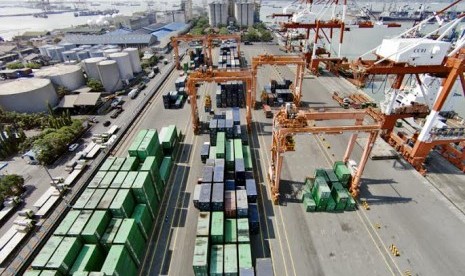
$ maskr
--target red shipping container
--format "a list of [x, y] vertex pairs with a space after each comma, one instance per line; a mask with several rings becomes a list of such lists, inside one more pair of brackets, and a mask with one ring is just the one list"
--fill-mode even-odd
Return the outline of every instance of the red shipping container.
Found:
[[227, 218], [236, 218], [236, 196], [235, 191], [225, 191], [225, 202], [224, 200], [225, 206], [225, 214]]

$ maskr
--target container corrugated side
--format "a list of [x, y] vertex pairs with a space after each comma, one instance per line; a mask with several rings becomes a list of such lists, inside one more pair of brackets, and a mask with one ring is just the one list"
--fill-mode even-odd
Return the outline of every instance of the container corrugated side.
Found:
[[225, 243], [237, 243], [237, 223], [236, 219], [226, 219], [225, 222]]
[[239, 264], [239, 268], [252, 268], [252, 258], [251, 247], [249, 243], [245, 243], [243, 244], [238, 244], [238, 252]]
[[159, 200], [162, 198], [164, 191], [164, 185], [161, 178], [159, 169], [162, 161], [163, 161], [163, 157], [161, 157], [160, 162], [156, 159], [158, 158], [154, 156], [148, 156], [139, 170], [140, 171], [149, 171], [153, 182], [155, 186]]
[[130, 217], [133, 211], [135, 203], [135, 201], [132, 194], [130, 190], [126, 189], [120, 189], [114, 199], [109, 208], [111, 212], [113, 217], [118, 218], [126, 218]]
[[235, 158], [236, 159], [243, 159], [244, 157], [243, 152], [242, 141], [239, 139], [234, 139], [234, 148], [235, 154], [234, 152]]
[[108, 211], [95, 211], [90, 218], [87, 224], [81, 233], [82, 239], [87, 243], [94, 244], [98, 244], [108, 226], [110, 222], [111, 217]]
[[237, 228], [238, 242], [241, 243], [248, 243], [250, 242], [249, 223], [247, 218], [239, 218], [241, 219], [237, 219]]
[[46, 265], [56, 250], [63, 239], [63, 237], [57, 236], [51, 236], [35, 258], [34, 259], [31, 265], [32, 269], [41, 269], [45, 268]]
[[210, 237], [213, 245], [214, 244], [220, 244], [224, 243], [224, 213], [222, 212], [212, 212], [211, 215], [211, 224]]
[[89, 220], [93, 212], [94, 211], [84, 210], [83, 210], [77, 218], [70, 229], [67, 234], [67, 236], [79, 236]]
[[110, 248], [113, 243], [113, 241], [122, 223], [123, 219], [111, 219], [111, 220], [103, 235], [101, 239], [101, 243], [103, 247], [108, 252]]
[[234, 145], [233, 141], [228, 139], [226, 142], [225, 147], [226, 145], [226, 157], [225, 155], [226, 162], [226, 166], [227, 170], [232, 171], [234, 170]]
[[209, 246], [208, 237], [198, 237], [195, 239], [195, 243], [193, 259], [193, 266], [194, 274], [197, 275], [208, 275], [209, 271], [208, 261], [208, 255]]
[[106, 191], [106, 189], [96, 189], [86, 204], [83, 209], [88, 210], [94, 210], [97, 206], [104, 195]]
[[124, 245], [113, 245], [110, 250], [104, 262], [100, 271], [106, 275], [137, 275], [137, 268], [134, 262], [127, 251]]
[[148, 240], [150, 236], [152, 230], [153, 224], [153, 217], [152, 217], [146, 204], [137, 204], [131, 217], [132, 218], [133, 218], [139, 227], [140, 230], [145, 239]]
[[139, 172], [135, 171], [129, 171], [127, 175], [120, 188], [124, 189], [128, 189], [131, 188], [135, 180], [136, 179]]
[[121, 165], [120, 171], [133, 171], [137, 170], [138, 166], [139, 166], [139, 162], [137, 158], [138, 157], [132, 156], [128, 156], [130, 157], [126, 157], [125, 161], [122, 166]]
[[141, 233], [137, 224], [134, 219], [124, 219], [112, 244], [124, 244], [135, 263], [138, 267], [142, 262], [146, 241]]
[[210, 232], [210, 212], [200, 212], [199, 215], [197, 223], [197, 229], [196, 236], [198, 237], [205, 236], [203, 237], [208, 237]]
[[94, 244], [85, 244], [81, 249], [76, 259], [69, 272], [71, 274], [81, 271], [99, 271], [103, 262], [105, 256], [101, 250], [100, 247]]
[[80, 212], [79, 210], [70, 210], [60, 224], [56, 229], [53, 234], [57, 236], [65, 236], [68, 232], [77, 218], [79, 216]]
[[243, 148], [243, 152], [244, 162], [245, 170], [248, 171], [252, 171], [253, 169], [252, 155], [251, 154], [250, 146], [246, 145], [245, 145], [241, 148]]
[[94, 193], [95, 189], [92, 189], [86, 188], [77, 200], [73, 205], [73, 208], [76, 209], [83, 209], [86, 204], [92, 195]]
[[112, 202], [118, 191], [118, 189], [107, 189], [104, 195], [101, 199], [95, 209], [100, 210], [107, 210], [110, 206]]
[[238, 270], [237, 249], [237, 245], [235, 244], [228, 244], [224, 245], [224, 275], [238, 275]]
[[109, 188], [113, 180], [116, 176], [117, 172], [115, 171], [108, 171], [104, 178], [102, 180], [99, 186], [99, 188]]
[[79, 238], [73, 237], [65, 237], [49, 261], [46, 266], [47, 269], [54, 269], [58, 271], [63, 274], [67, 274], [76, 259], [82, 247], [82, 244]]
[[128, 174], [128, 172], [126, 171], [121, 171], [116, 174], [116, 175], [109, 187], [111, 188], [115, 188], [117, 189], [121, 188], [122, 185], [124, 181]]
[[223, 271], [224, 246], [222, 245], [212, 245], [211, 249], [210, 258], [210, 276], [218, 276], [223, 275]]
[[116, 159], [116, 157], [107, 157], [103, 164], [102, 165], [99, 169], [99, 171], [107, 171], [109, 170], [113, 163]]
[[272, 276], [274, 275], [272, 262], [271, 258], [257, 258], [256, 261], [255, 272], [256, 270], [256, 276]]
[[160, 171], [160, 176], [165, 186], [167, 185], [167, 182], [169, 178], [173, 164], [173, 161], [171, 157], [164, 157], [160, 167], [159, 173]]
[[141, 129], [135, 137], [128, 150], [129, 155], [132, 157], [137, 157], [137, 151], [142, 141], [146, 135], [147, 131], [146, 129]]
[[98, 171], [94, 176], [87, 186], [87, 188], [96, 188], [98, 187], [105, 176], [106, 175], [106, 171]]
[[109, 170], [110, 171], [119, 171], [123, 165], [126, 159], [125, 157], [117, 157], [115, 161], [113, 163]]
[[158, 196], [157, 196], [149, 174], [148, 172], [139, 172], [138, 176], [134, 182], [131, 190], [134, 196], [137, 203], [147, 204], [152, 217], [155, 217], [158, 211], [159, 203]]
[[209, 157], [209, 159], [216, 159], [216, 146], [210, 146]]

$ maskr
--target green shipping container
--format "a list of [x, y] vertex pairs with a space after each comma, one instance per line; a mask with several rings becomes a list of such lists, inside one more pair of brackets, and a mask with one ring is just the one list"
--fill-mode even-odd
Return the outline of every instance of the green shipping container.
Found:
[[237, 223], [236, 219], [226, 219], [225, 222], [225, 243], [237, 243]]
[[137, 151], [137, 155], [142, 162], [148, 156], [154, 156], [158, 148], [160, 147], [158, 135], [157, 130], [153, 129], [149, 129], [146, 135], [142, 141]]
[[115, 162], [116, 158], [117, 157], [107, 157], [103, 164], [102, 165], [99, 169], [99, 171], [108, 171], [114, 162]]
[[213, 245], [214, 244], [223, 244], [224, 242], [224, 213], [222, 212], [212, 212], [211, 215], [211, 224], [210, 237]]
[[41, 276], [62, 276], [63, 274], [56, 270], [43, 270], [40, 275]]
[[197, 276], [208, 276], [209, 271], [208, 260], [208, 252], [209, 246], [208, 237], [197, 237], [195, 241], [194, 253], [193, 260], [193, 266], [194, 274]]
[[210, 256], [211, 254], [210, 261], [210, 276], [218, 276], [223, 275], [223, 268], [224, 250], [224, 246], [222, 245], [213, 245], [212, 244]]
[[328, 212], [334, 211], [336, 207], [336, 203], [333, 198], [333, 197], [330, 196], [328, 199], [328, 201], [326, 207], [326, 211], [330, 211]]
[[100, 247], [94, 244], [84, 244], [72, 267], [71, 268], [69, 273], [72, 274], [76, 272], [87, 271], [99, 271], [103, 263], [105, 256], [101, 250]]
[[151, 234], [152, 229], [153, 225], [153, 217], [152, 217], [146, 204], [137, 204], [135, 208], [133, 213], [131, 217], [137, 224], [141, 232], [145, 239], [146, 240], [148, 240]]
[[209, 153], [209, 159], [216, 159], [216, 146], [210, 146]]
[[341, 183], [346, 188], [350, 180], [351, 176], [350, 170], [348, 168], [342, 161], [337, 161], [334, 163], [333, 170], [334, 172]]
[[214, 158], [225, 158], [225, 133], [223, 132], [219, 132], [217, 133], [216, 148], [216, 157]]
[[105, 176], [102, 180], [99, 186], [99, 188], [109, 188], [111, 184], [115, 177], [116, 177], [117, 173], [116, 171], [108, 171]]
[[227, 141], [226, 139], [226, 166], [227, 170], [232, 171], [234, 170], [235, 161], [234, 156], [234, 145], [233, 141], [228, 139]]
[[170, 125], [166, 127], [163, 127], [160, 131], [160, 144], [162, 145], [164, 153], [167, 154], [171, 154], [174, 148], [177, 141], [177, 130], [175, 125]]
[[349, 197], [348, 200], [346, 204], [345, 210], [350, 211], [351, 211], [355, 210], [356, 206], [356, 202], [350, 194], [349, 193]]
[[110, 171], [114, 171], [118, 172], [120, 170], [124, 163], [126, 159], [125, 157], [117, 157], [115, 161], [113, 163], [109, 170]]
[[131, 188], [131, 190], [137, 203], [147, 204], [152, 217], [155, 217], [155, 214], [158, 212], [159, 202], [156, 195], [155, 190], [150, 177], [149, 172], [139, 172], [139, 173]]
[[238, 275], [238, 270], [237, 249], [237, 245], [235, 244], [228, 244], [224, 245], [224, 275], [230, 276], [234, 276]]
[[[90, 276], [92, 274], [93, 276], [97, 276], [97, 274], [95, 273], [99, 273], [101, 272], [95, 272], [81, 271], [77, 271], [72, 274], [72, 276]], [[98, 276], [102, 276], [102, 274], [98, 274]], [[102, 260], [103, 262], [103, 259]]]
[[129, 171], [121, 186], [121, 188], [126, 189], [130, 189], [132, 186], [135, 180], [136, 179], [139, 172], [135, 171]]
[[137, 268], [134, 262], [127, 251], [124, 245], [113, 245], [110, 250], [104, 262], [100, 271], [105, 275], [137, 275]]
[[63, 274], [67, 274], [71, 268], [79, 253], [82, 247], [82, 243], [78, 238], [74, 237], [65, 237], [49, 261], [46, 266], [47, 269], [53, 269], [58, 271]]
[[73, 208], [79, 210], [79, 209], [83, 209], [96, 189], [92, 189], [86, 188], [75, 203], [73, 204]]
[[77, 218], [70, 229], [67, 234], [69, 236], [79, 236], [89, 220], [93, 212], [94, 211], [84, 210], [83, 210]]
[[107, 210], [110, 206], [112, 202], [118, 191], [118, 189], [107, 189], [104, 195], [98, 204], [96, 208], [98, 210]]
[[113, 200], [112, 204], [110, 206], [110, 210], [114, 218], [126, 218], [130, 217], [133, 211], [135, 203], [135, 201], [132, 194], [130, 190], [126, 189], [120, 189], [117, 194]]
[[139, 171], [148, 171], [150, 174], [153, 183], [154, 183], [157, 194], [158, 199], [159, 201], [163, 197], [164, 189], [164, 185], [161, 178], [159, 170], [159, 163], [160, 165], [162, 164], [157, 162], [156, 157], [152, 156], [148, 156], [150, 157], [147, 157]]
[[311, 194], [310, 196], [305, 196], [303, 201], [304, 207], [307, 213], [308, 212], [314, 212], [316, 209], [316, 204], [312, 197], [311, 199]]
[[196, 236], [199, 237], [207, 237], [209, 236], [210, 224], [210, 212], [200, 212], [199, 215], [197, 225], [197, 229]]
[[60, 236], [65, 236], [68, 232], [77, 218], [79, 216], [80, 212], [79, 210], [70, 210], [60, 224], [56, 229], [53, 234], [53, 235]]
[[122, 185], [124, 181], [128, 174], [128, 172], [126, 171], [122, 171], [118, 172], [110, 185], [110, 188], [114, 188], [118, 189], [121, 188]]
[[143, 236], [139, 229], [139, 228], [134, 219], [124, 219], [112, 244], [121, 244], [126, 246], [126, 248], [133, 259], [135, 264], [139, 267], [142, 262], [143, 256], [145, 252], [146, 241]]
[[90, 218], [87, 224], [81, 233], [81, 236], [85, 243], [94, 244], [98, 244], [100, 240], [103, 236], [106, 230], [109, 225], [111, 218], [110, 214], [106, 211], [95, 211]]
[[172, 158], [170, 157], [164, 157], [160, 167], [159, 173], [160, 171], [160, 176], [165, 186], [167, 185], [167, 182], [169, 178], [173, 164]]
[[240, 269], [245, 268], [253, 268], [252, 264], [252, 260], [251, 247], [249, 243], [244, 243], [246, 244], [238, 244], [238, 249], [239, 267]]
[[237, 219], [237, 235], [238, 235], [237, 239], [239, 243], [248, 243], [250, 242], [249, 227], [248, 219], [246, 218], [239, 218], [241, 219]]
[[244, 159], [242, 143], [242, 140], [240, 139], [234, 139], [234, 145], [235, 155], [235, 159]]
[[57, 236], [51, 236], [43, 247], [39, 253], [34, 259], [31, 265], [32, 268], [37, 270], [44, 269], [46, 265], [56, 250], [59, 246], [63, 239], [63, 237]]
[[101, 239], [101, 243], [106, 251], [109, 251], [111, 246], [122, 223], [123, 219], [111, 219], [111, 220], [103, 235]]
[[133, 156], [128, 156], [130, 157], [126, 157], [125, 161], [120, 169], [120, 171], [136, 171], [139, 165], [139, 161], [138, 161], [137, 157]]
[[22, 275], [25, 276], [39, 276], [41, 272], [40, 270], [28, 270]]
[[87, 187], [88, 188], [98, 188], [101, 182], [105, 176], [106, 175], [106, 171], [98, 171], [94, 176], [90, 182], [89, 183]]
[[128, 150], [129, 155], [132, 157], [137, 157], [137, 151], [142, 141], [146, 135], [147, 131], [146, 129], [141, 129], [135, 137], [133, 141]]
[[106, 191], [106, 189], [96, 189], [86, 204], [83, 209], [88, 210], [94, 210], [97, 206], [104, 195]]
[[336, 175], [333, 170], [329, 169], [325, 169], [324, 171], [325, 171], [328, 181], [332, 184], [339, 181]]
[[244, 164], [246, 172], [247, 171], [252, 171], [253, 169], [252, 157], [251, 152], [250, 146], [246, 145], [248, 146], [242, 146], [243, 150]]

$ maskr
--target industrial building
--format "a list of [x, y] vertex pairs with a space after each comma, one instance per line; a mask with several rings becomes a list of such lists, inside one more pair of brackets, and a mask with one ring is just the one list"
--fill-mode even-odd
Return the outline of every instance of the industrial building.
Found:
[[226, 25], [228, 22], [228, 16], [229, 18], [228, 11], [228, 4], [220, 2], [214, 2], [209, 4], [208, 15], [209, 13], [209, 22], [210, 26], [215, 27], [219, 25]]
[[0, 107], [6, 111], [14, 111], [24, 113], [46, 112], [49, 104], [53, 107], [57, 104], [58, 97], [50, 79], [36, 78], [21, 78], [0, 84]]
[[185, 18], [185, 22], [187, 22], [191, 20], [193, 15], [192, 14], [192, 0], [181, 0], [181, 10], [184, 11]]
[[57, 65], [38, 70], [34, 72], [34, 76], [38, 78], [45, 78], [50, 80], [55, 86], [59, 87], [61, 86], [66, 88], [67, 90], [72, 91], [81, 87], [86, 84], [83, 75], [82, 70], [79, 66], [75, 65], [66, 65], [60, 64]]
[[253, 26], [254, 22], [255, 4], [251, 2], [236, 2], [234, 6], [235, 8], [234, 16], [236, 21], [237, 25], [242, 26]]
[[121, 47], [131, 47], [142, 48], [147, 47], [153, 45], [156, 41], [156, 37], [149, 34], [141, 34], [127, 33], [129, 34], [115, 35], [66, 35], [63, 40], [65, 42], [73, 43], [77, 45], [101, 45], [106, 44], [117, 45]]
[[156, 23], [156, 16], [155, 12], [149, 12], [147, 13], [135, 13], [131, 16], [118, 16], [114, 18], [113, 19], [115, 23], [116, 26], [118, 26], [132, 30], [136, 30], [150, 25]]

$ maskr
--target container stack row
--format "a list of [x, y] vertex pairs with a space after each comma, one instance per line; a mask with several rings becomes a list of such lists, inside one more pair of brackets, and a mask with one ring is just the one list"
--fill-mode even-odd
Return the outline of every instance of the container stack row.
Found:
[[237, 43], [229, 41], [224, 41], [220, 46], [218, 61], [218, 69], [235, 68], [239, 69], [241, 66], [239, 55], [239, 53], [237, 49]]
[[190, 62], [183, 66], [186, 67], [186, 66], [191, 68], [189, 69], [194, 69], [198, 68], [205, 63], [205, 54], [203, 50], [202, 46], [197, 46], [190, 50], [189, 52], [189, 56]]
[[[242, 143], [248, 146], [248, 138], [246, 129], [244, 125], [240, 125], [240, 112], [239, 108], [233, 108], [230, 110], [228, 110], [219, 114], [215, 114], [209, 123], [209, 127], [210, 143], [213, 146], [216, 146], [217, 132], [225, 132], [226, 138], [231, 139], [241, 139]], [[212, 147], [211, 150], [215, 151], [217, 148]]]
[[[257, 188], [253, 173], [251, 151], [248, 142], [244, 143], [242, 138], [227, 134], [228, 129], [213, 128], [209, 130], [217, 132], [211, 140], [203, 145], [201, 152], [200, 160], [205, 163], [200, 177], [194, 189], [193, 204], [199, 211], [194, 253], [193, 268], [195, 275], [255, 275], [253, 263], [250, 235], [259, 234], [259, 218], [257, 202]], [[237, 121], [234, 120], [234, 110], [229, 110], [220, 115], [226, 118], [232, 117], [233, 126], [240, 126], [240, 115]]]
[[270, 106], [282, 106], [284, 103], [293, 101], [293, 95], [290, 89], [292, 82], [289, 80], [285, 80], [281, 81], [271, 80], [269, 85], [265, 85], [263, 90], [262, 97], [263, 102]]
[[39, 273], [55, 273], [52, 275], [86, 275], [91, 272], [99, 272], [103, 275], [137, 275], [140, 266], [155, 222], [173, 164], [172, 157], [178, 143], [178, 134], [175, 125], [164, 127], [159, 132], [154, 129], [141, 130], [134, 139], [128, 150], [129, 157], [109, 157], [105, 160], [72, 207], [47, 241], [32, 263], [31, 268], [26, 275], [43, 275]]
[[338, 212], [355, 210], [356, 206], [356, 202], [348, 191], [351, 177], [351, 173], [347, 166], [342, 161], [336, 161], [334, 164], [333, 169], [316, 169], [313, 178], [306, 178], [303, 199], [304, 207], [307, 212], [319, 211]]
[[240, 81], [230, 81], [228, 82], [217, 85], [216, 94], [216, 104], [217, 108], [234, 107], [238, 107], [245, 108], [245, 87], [244, 82]]
[[176, 80], [175, 85], [176, 90], [174, 91], [169, 91], [165, 94], [162, 97], [165, 110], [166, 109], [178, 109], [182, 108], [184, 104], [187, 99], [187, 93], [185, 89], [186, 77], [187, 76], [181, 76]]

